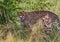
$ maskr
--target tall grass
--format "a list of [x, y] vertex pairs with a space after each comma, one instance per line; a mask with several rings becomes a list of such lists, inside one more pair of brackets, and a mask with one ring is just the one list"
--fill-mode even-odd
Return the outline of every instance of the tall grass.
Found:
[[[0, 28], [0, 42], [60, 42], [60, 38], [59, 34], [60, 36], [60, 31], [56, 29], [58, 27], [54, 26], [57, 24], [54, 25], [53, 30], [52, 32], [47, 32], [47, 34], [45, 33], [43, 29], [43, 25], [41, 24], [43, 24], [41, 20], [37, 21], [37, 22], [31, 29], [27, 27], [27, 28], [20, 25], [21, 24], [17, 21], [15, 20], [19, 18], [16, 18], [17, 14], [16, 16], [16, 12], [12, 11], [14, 13], [10, 13], [10, 10], [6, 12], [8, 12], [8, 15], [12, 15], [10, 16], [14, 18], [14, 19], [11, 20], [14, 21], [12, 20], [16, 21], [16, 24], [12, 23], [8, 23], [3, 25], [1, 23]], [[41, 10], [47, 10], [51, 11], [55, 13], [60, 17], [60, 0], [28, 0], [24, 1], [26, 0], [21, 0], [20, 4], [19, 2], [19, 7], [23, 9], [18, 11], [20, 12], [21, 11], [28, 11]], [[2, 21], [0, 20], [0, 22], [4, 22]], [[11, 7], [11, 8], [15, 8], [13, 7]], [[7, 15], [6, 18], [7, 20]], [[10, 8], [10, 4], [9, 6]], [[32, 32], [31, 30], [32, 28]], [[13, 6], [14, 6], [14, 5], [13, 4]], [[15, 18], [14, 17], [15, 15]], [[3, 18], [3, 20], [4, 20], [4, 19]], [[8, 20], [9, 20], [9, 19], [8, 18]], [[10, 20], [10, 22], [11, 22], [11, 21]]]
[[[17, 34], [17, 32], [14, 31], [15, 34], [15, 36], [12, 34], [12, 32], [10, 31], [8, 33], [6, 37], [6, 39], [0, 39], [0, 42], [60, 42], [60, 36], [59, 35], [60, 35], [60, 31], [56, 29], [57, 28], [56, 25], [55, 25], [56, 23], [54, 24], [54, 27], [52, 32], [45, 33], [43, 29], [43, 23], [42, 23], [42, 20], [37, 21], [37, 23], [31, 28], [32, 29], [32, 31], [30, 31], [29, 32], [27, 31], [26, 32], [25, 31], [21, 29], [21, 30], [17, 30], [20, 31], [19, 35]], [[12, 24], [9, 24], [10, 27], [12, 27]], [[23, 35], [24, 38], [20, 38]], [[22, 32], [25, 32], [21, 35]], [[25, 29], [25, 30], [28, 30], [28, 29]], [[25, 35], [26, 37], [24, 37]], [[14, 26], [13, 26], [14, 27]], [[22, 31], [21, 30], [22, 30]], [[1, 35], [1, 34], [0, 34]]]

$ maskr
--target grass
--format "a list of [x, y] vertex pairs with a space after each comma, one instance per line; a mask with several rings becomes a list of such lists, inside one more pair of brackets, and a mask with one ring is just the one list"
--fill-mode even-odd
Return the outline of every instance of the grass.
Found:
[[[59, 30], [53, 29], [54, 31], [47, 34], [42, 30], [43, 29], [42, 21], [39, 22], [38, 20], [37, 23], [31, 29], [33, 30], [30, 32], [30, 30], [29, 29], [27, 29], [26, 28], [24, 29], [24, 27], [20, 26], [20, 24], [17, 22], [17, 24], [9, 23], [4, 25], [0, 25], [0, 42], [60, 42], [60, 36], [59, 36], [60, 35], [60, 31], [58, 31]], [[59, 0], [48, 0], [46, 2], [43, 2], [42, 4], [39, 3], [38, 2], [40, 2], [39, 0], [36, 1], [36, 0], [31, 0], [31, 1], [28, 1], [26, 0], [26, 2], [23, 1], [19, 4], [20, 6], [19, 7], [22, 7], [23, 10], [26, 11], [27, 10], [27, 11], [33, 11], [33, 10], [42, 10], [40, 9], [41, 7], [44, 8], [44, 10], [48, 10], [55, 13], [60, 17], [60, 1]], [[10, 31], [8, 31], [7, 36], [5, 35], [6, 32], [1, 32], [4, 31], [6, 28], [11, 28], [13, 31], [12, 33], [11, 30]], [[46, 4], [47, 5], [47, 7], [44, 6], [44, 4]], [[49, 5], [49, 3], [52, 5]], [[54, 27], [55, 29], [56, 27]], [[45, 3], [48, 3], [48, 4]], [[17, 25], [17, 24], [19, 24]], [[27, 3], [28, 3], [28, 4]], [[41, 6], [42, 5], [42, 6]], [[36, 7], [37, 6], [37, 7]], [[14, 30], [13, 30], [14, 29]], [[6, 38], [5, 38], [6, 37]]]
[[[23, 39], [18, 38], [21, 36], [21, 33], [20, 36], [17, 35], [17, 33], [16, 33], [16, 37], [14, 37], [14, 35], [9, 31], [6, 37], [6, 39], [0, 39], [0, 42], [60, 42], [60, 36], [59, 35], [60, 35], [60, 31], [53, 30], [53, 32], [50, 32], [47, 34], [43, 31], [43, 25], [42, 25], [42, 21], [41, 20], [37, 21], [37, 23], [32, 27], [32, 31], [30, 33], [27, 33], [25, 32], [23, 35], [26, 34], [25, 36], [27, 36], [27, 38]], [[9, 26], [11, 25], [12, 26], [12, 24], [9, 25]], [[55, 27], [54, 27], [55, 28]], [[0, 31], [1, 31], [1, 30]], [[23, 31], [24, 32], [24, 31]], [[1, 35], [1, 34], [0, 35]], [[23, 36], [24, 37], [24, 36]]]

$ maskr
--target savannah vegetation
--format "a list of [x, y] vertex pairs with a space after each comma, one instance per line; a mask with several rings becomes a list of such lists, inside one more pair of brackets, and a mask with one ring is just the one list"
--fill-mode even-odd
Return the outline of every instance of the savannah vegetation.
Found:
[[46, 35], [46, 33], [40, 29], [43, 27], [42, 22], [43, 21], [40, 21], [37, 23], [32, 27], [33, 29], [32, 33], [31, 31], [30, 33], [30, 28], [28, 28], [21, 26], [19, 19], [19, 15], [21, 15], [17, 12], [28, 11], [37, 11], [38, 9], [38, 11], [42, 10], [46, 10], [50, 11], [54, 13], [60, 18], [60, 0], [0, 0], [0, 42], [60, 42], [60, 38], [59, 33], [60, 35], [60, 31], [55, 28], [57, 28], [55, 24], [57, 24], [55, 21], [54, 26], [54, 27], [52, 32], [51, 32]]

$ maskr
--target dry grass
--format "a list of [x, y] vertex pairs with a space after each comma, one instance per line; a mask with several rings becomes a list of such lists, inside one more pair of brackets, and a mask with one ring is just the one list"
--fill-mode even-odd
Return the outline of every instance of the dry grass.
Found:
[[[24, 40], [25, 39], [20, 39], [13, 36], [11, 32], [8, 32], [7, 39], [3, 40], [2, 38], [0, 41], [1, 42], [60, 42], [60, 37], [59, 34], [60, 36], [60, 31], [55, 35], [52, 36], [54, 36], [53, 40], [51, 37], [50, 39], [50, 36], [45, 34], [42, 30], [43, 28], [43, 27], [42, 23], [43, 25], [42, 20], [39, 20], [32, 28], [32, 33], [31, 31], [30, 36], [27, 36], [28, 38]], [[52, 32], [51, 36], [52, 34], [53, 34]], [[27, 33], [26, 35], [28, 35]], [[54, 31], [54, 33], [55, 33], [55, 32]], [[18, 36], [18, 35], [17, 34], [17, 36]], [[59, 39], [58, 40], [58, 38], [59, 38]]]
[[[16, 32], [14, 32], [16, 34], [16, 37], [13, 36], [13, 34], [10, 31], [8, 32], [7, 37], [6, 39], [3, 40], [3, 39], [0, 39], [0, 42], [60, 42], [60, 36], [59, 35], [60, 35], [60, 31], [59, 31], [56, 33], [56, 31], [53, 32], [51, 32], [51, 34], [50, 35], [47, 35], [43, 32], [43, 23], [42, 23], [42, 20], [37, 21], [37, 23], [31, 28], [32, 29], [32, 32], [31, 33], [29, 32], [28, 33], [25, 33], [26, 36], [28, 37], [25, 40], [24, 39], [21, 39], [19, 38], [20, 36], [18, 36]], [[8, 26], [9, 28], [14, 28], [14, 25], [13, 24], [8, 24], [8, 25], [2, 26], [3, 28], [7, 28]], [[3, 33], [0, 33], [0, 38], [4, 35]], [[2, 32], [2, 29], [0, 30], [0, 32]], [[16, 37], [18, 37], [16, 38]], [[30, 34], [29, 33], [30, 33]], [[21, 34], [20, 34], [21, 35]], [[23, 36], [24, 37], [24, 36]], [[51, 37], [50, 37], [51, 36]], [[54, 36], [54, 37], [53, 36]], [[53, 37], [53, 38], [52, 37]]]

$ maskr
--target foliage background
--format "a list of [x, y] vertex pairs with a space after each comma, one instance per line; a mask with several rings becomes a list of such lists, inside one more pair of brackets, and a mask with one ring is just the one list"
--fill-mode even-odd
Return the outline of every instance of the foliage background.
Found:
[[[27, 38], [31, 36], [28, 36], [28, 33], [30, 35], [30, 29], [29, 28], [25, 28], [21, 26], [19, 21], [19, 16], [20, 14], [18, 14], [18, 12], [22, 12], [22, 11], [36, 11], [39, 10], [40, 11], [40, 10], [47, 10], [50, 11], [56, 14], [60, 17], [60, 0], [0, 0], [0, 33], [1, 35], [0, 34], [1, 42], [2, 42], [3, 38], [4, 40], [7, 38], [7, 40], [6, 41], [3, 41], [3, 42], [15, 42], [15, 40], [20, 41], [20, 42], [25, 42], [25, 41], [28, 42], [28, 40], [27, 41], [26, 40], [24, 41], [24, 40], [21, 40], [22, 37], [23, 39]], [[28, 30], [28, 31], [25, 31], [25, 30]], [[45, 42], [45, 41], [42, 41], [42, 42]], [[8, 36], [6, 37], [6, 36]], [[15, 38], [15, 37], [17, 37]], [[31, 40], [31, 39], [29, 41]], [[27, 35], [26, 35], [27, 34]], [[17, 38], [17, 39], [16, 38]], [[12, 40], [13, 39], [13, 40]], [[53, 40], [54, 41], [54, 40]]]

